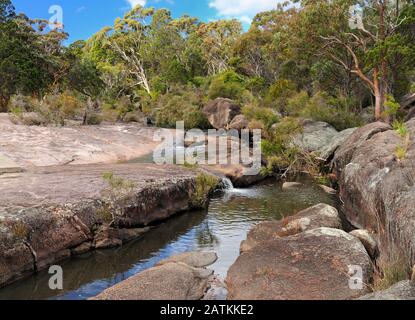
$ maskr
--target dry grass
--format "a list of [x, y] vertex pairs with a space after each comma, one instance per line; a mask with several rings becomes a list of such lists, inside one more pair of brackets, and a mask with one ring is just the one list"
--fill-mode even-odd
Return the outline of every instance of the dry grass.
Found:
[[411, 267], [410, 263], [400, 249], [395, 246], [390, 246], [387, 250], [382, 253], [380, 257], [377, 261], [377, 270], [374, 277], [373, 291], [381, 291], [389, 288], [395, 284], [401, 281], [409, 279], [411, 274]]

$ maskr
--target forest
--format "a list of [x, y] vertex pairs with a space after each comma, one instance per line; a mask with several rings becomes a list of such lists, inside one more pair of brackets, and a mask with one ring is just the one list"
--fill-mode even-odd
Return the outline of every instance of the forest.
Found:
[[[189, 16], [174, 18], [168, 10], [137, 6], [88, 39], [77, 41], [67, 46], [63, 44], [68, 37], [62, 26], [51, 29], [45, 20], [31, 18], [16, 12], [11, 0], [0, 0], [0, 111], [9, 112], [29, 125], [63, 125], [71, 119], [81, 119], [83, 124], [98, 124], [104, 121], [136, 121], [145, 116], [151, 124], [161, 127], [175, 127], [176, 121], [185, 121], [185, 127], [206, 129], [210, 126], [202, 110], [207, 102], [218, 97], [232, 99], [241, 105], [251, 128], [262, 129], [267, 142], [264, 148], [275, 154], [276, 149], [281, 151], [284, 132], [291, 132], [297, 129], [296, 118], [306, 118], [327, 122], [339, 130], [358, 126], [376, 120], [394, 123], [399, 128], [406, 115], [406, 98], [415, 92], [415, 1], [297, 0], [278, 5], [275, 10], [257, 14], [247, 32], [239, 20], [221, 20], [205, 22]], [[24, 112], [36, 112], [38, 117], [22, 118]]]

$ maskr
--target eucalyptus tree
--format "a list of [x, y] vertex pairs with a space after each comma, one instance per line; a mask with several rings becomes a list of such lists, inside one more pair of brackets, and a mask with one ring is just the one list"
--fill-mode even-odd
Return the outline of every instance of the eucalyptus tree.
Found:
[[67, 34], [60, 30], [46, 31], [47, 22], [43, 20], [29, 18], [23, 14], [16, 15], [13, 7], [10, 1], [6, 0], [0, 0], [0, 109], [5, 110], [11, 95], [18, 93], [32, 95], [40, 97], [45, 93], [53, 88], [62, 78], [65, 72], [62, 69], [63, 59], [62, 41], [67, 38]]
[[381, 120], [386, 110], [385, 105], [388, 97], [392, 92], [393, 85], [392, 68], [396, 55], [403, 56], [410, 64], [409, 58], [413, 49], [413, 41], [399, 31], [409, 23], [413, 23], [412, 11], [408, 11], [408, 7], [413, 6], [413, 1], [374, 0], [366, 1], [340, 0], [305, 0], [301, 2], [303, 7], [302, 14], [302, 20], [311, 35], [320, 45], [321, 52], [327, 57], [350, 73], [358, 77], [371, 91], [375, 99], [375, 116], [377, 120]]
[[241, 35], [243, 30], [241, 23], [235, 19], [230, 20], [220, 20], [207, 23], [202, 23], [198, 28], [197, 33], [201, 40], [201, 49], [203, 57], [206, 62], [209, 73], [213, 75], [220, 73], [230, 68], [230, 63], [233, 56], [233, 48], [238, 39]]

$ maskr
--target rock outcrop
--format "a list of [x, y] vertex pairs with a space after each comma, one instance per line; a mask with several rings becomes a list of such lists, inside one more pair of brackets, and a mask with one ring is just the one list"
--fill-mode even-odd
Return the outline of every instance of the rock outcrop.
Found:
[[386, 290], [373, 293], [358, 298], [358, 300], [375, 300], [379, 301], [396, 300], [415, 300], [415, 282], [407, 280], [409, 281], [403, 281], [398, 283], [394, 285], [390, 288]]
[[371, 291], [365, 286], [354, 287], [351, 282], [350, 266], [357, 266], [362, 269], [363, 283], [370, 283], [373, 273], [372, 261], [362, 243], [356, 238], [339, 229], [323, 228], [318, 228], [295, 235], [286, 237], [278, 237], [259, 244], [254, 248], [242, 254], [230, 269], [226, 281], [229, 291], [228, 300], [339, 300], [354, 299]]
[[378, 244], [375, 238], [366, 230], [355, 230], [349, 233], [353, 236], [354, 236], [360, 240], [368, 252], [372, 259], [376, 259], [379, 255], [379, 251]]
[[125, 161], [151, 154], [160, 143], [154, 140], [154, 135], [158, 128], [151, 128], [135, 123], [102, 124], [98, 126], [85, 126], [51, 127], [16, 125], [11, 122], [8, 114], [0, 114], [0, 140], [1, 152], [22, 168], [29, 168], [36, 166], [79, 165], [101, 163], [112, 163]]
[[92, 300], [200, 300], [205, 294], [209, 287], [209, 281], [214, 272], [204, 268], [215, 262], [217, 258], [216, 254], [210, 253], [197, 252], [179, 255], [163, 261], [154, 267], [140, 273], [108, 289]]
[[232, 121], [237, 116], [241, 114], [241, 109], [240, 105], [233, 101], [229, 99], [222, 98], [218, 98], [212, 101], [211, 101], [204, 107], [203, 111], [212, 126], [217, 129], [228, 129]]
[[337, 149], [356, 129], [349, 129], [339, 132], [329, 124], [324, 122], [319, 122], [311, 120], [303, 120], [301, 124], [303, 128], [303, 133], [293, 138], [293, 144], [301, 148], [305, 151], [312, 153], [325, 160], [329, 159]]
[[[208, 195], [198, 194], [205, 188], [196, 188], [196, 178], [201, 172], [176, 166], [167, 166], [127, 164], [118, 166], [106, 165], [96, 165], [37, 168], [27, 172], [0, 176], [0, 192], [2, 199], [0, 206], [0, 287], [36, 271], [41, 270], [59, 261], [95, 248], [105, 248], [119, 245], [141, 235], [148, 230], [147, 226], [158, 221], [166, 219], [180, 212], [195, 209], [198, 205], [196, 199]], [[103, 173], [111, 171], [114, 177], [120, 183], [113, 188], [103, 177]], [[118, 188], [120, 184], [125, 184], [125, 188]], [[210, 192], [208, 187], [204, 192]]]
[[[402, 250], [413, 264], [415, 260], [415, 213], [413, 209], [415, 205], [415, 144], [410, 141], [404, 158], [399, 159], [396, 154], [397, 148], [405, 143], [403, 138], [387, 124], [378, 122], [370, 124], [355, 131], [336, 152], [334, 159], [334, 169], [337, 176], [340, 189], [340, 196], [344, 203], [344, 211], [347, 218], [354, 226], [384, 235], [393, 241], [396, 246]], [[411, 140], [415, 136], [415, 118], [405, 123]]]
[[246, 240], [241, 244], [241, 252], [246, 252], [264, 242], [282, 237], [293, 235], [306, 231], [322, 227], [341, 229], [342, 227], [342, 223], [338, 212], [335, 208], [325, 204], [319, 204], [317, 205], [302, 211], [295, 215], [287, 218], [281, 221], [277, 221], [263, 222], [251, 230], [248, 235]]
[[249, 122], [244, 115], [240, 114], [242, 115], [237, 115], [230, 123], [228, 129], [232, 130], [232, 129], [240, 131], [240, 130], [247, 129], [249, 125]]

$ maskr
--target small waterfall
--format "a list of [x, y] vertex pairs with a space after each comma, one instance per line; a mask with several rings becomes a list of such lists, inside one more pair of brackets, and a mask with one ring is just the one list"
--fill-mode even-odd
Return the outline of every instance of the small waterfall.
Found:
[[223, 179], [222, 177], [221, 184], [221, 189], [224, 190], [233, 190], [234, 188], [232, 181], [229, 178], [225, 177]]

